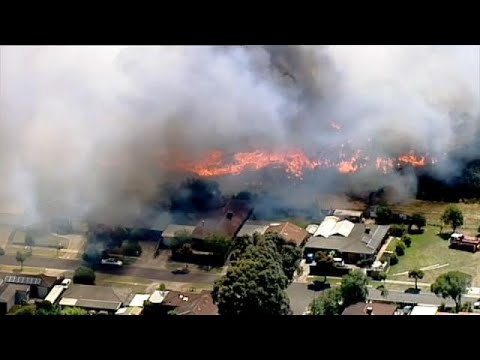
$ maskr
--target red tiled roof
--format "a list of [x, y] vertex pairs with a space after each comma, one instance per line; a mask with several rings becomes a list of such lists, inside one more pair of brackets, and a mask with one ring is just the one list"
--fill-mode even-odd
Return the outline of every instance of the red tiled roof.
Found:
[[168, 306], [175, 307], [175, 312], [179, 315], [218, 315], [218, 307], [214, 304], [212, 296], [209, 292], [197, 293], [186, 293], [175, 291], [169, 291], [169, 292], [161, 304]]
[[295, 242], [299, 247], [309, 238], [310, 234], [304, 229], [298, 226], [288, 222], [277, 225], [270, 226], [265, 233], [272, 233], [277, 234], [283, 236], [286, 240]]
[[397, 306], [391, 304], [379, 303], [371, 303], [367, 304], [363, 302], [359, 302], [348, 307], [343, 311], [342, 315], [367, 315], [367, 308], [369, 307], [373, 308], [372, 315], [394, 315]]

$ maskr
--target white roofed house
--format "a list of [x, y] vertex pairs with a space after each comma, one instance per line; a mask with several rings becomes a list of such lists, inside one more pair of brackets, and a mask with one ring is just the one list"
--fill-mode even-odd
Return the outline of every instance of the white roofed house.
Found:
[[319, 251], [333, 251], [338, 252], [345, 263], [355, 264], [360, 260], [369, 258], [374, 259], [377, 253], [387, 236], [389, 225], [368, 225], [361, 223], [353, 223], [348, 220], [343, 220], [339, 217], [333, 216], [327, 216], [324, 220], [318, 227], [314, 234], [310, 237], [305, 245], [305, 253], [315, 253]]

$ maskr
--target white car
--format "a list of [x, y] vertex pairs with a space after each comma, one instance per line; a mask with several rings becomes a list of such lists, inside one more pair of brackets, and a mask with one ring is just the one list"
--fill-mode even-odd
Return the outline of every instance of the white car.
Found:
[[112, 265], [120, 267], [123, 266], [123, 262], [122, 261], [111, 258], [107, 258], [109, 259], [102, 259], [101, 262], [102, 265]]
[[63, 286], [66, 290], [72, 282], [72, 279], [64, 279], [61, 284], [61, 286]]
[[480, 309], [480, 299], [474, 303], [473, 306], [475, 309]]

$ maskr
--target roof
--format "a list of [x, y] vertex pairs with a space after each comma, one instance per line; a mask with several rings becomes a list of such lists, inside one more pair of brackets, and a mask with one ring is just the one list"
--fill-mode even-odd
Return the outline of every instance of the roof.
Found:
[[263, 235], [267, 230], [270, 225], [269, 223], [259, 222], [255, 222], [248, 220], [247, 220], [241, 228], [239, 232], [238, 232], [236, 236], [240, 237], [248, 235], [249, 236], [253, 236], [255, 232], [256, 233]]
[[340, 252], [349, 253], [374, 254], [387, 234], [390, 227], [389, 225], [369, 225], [370, 230], [368, 234], [366, 232], [367, 226], [364, 224], [352, 224], [354, 225], [351, 232], [347, 237], [335, 235], [330, 236], [327, 238], [320, 236], [311, 236], [304, 247], [308, 248], [330, 250], [336, 250]]
[[272, 233], [280, 235], [286, 239], [286, 240], [291, 241], [300, 246], [304, 243], [304, 242], [310, 235], [306, 230], [298, 226], [288, 222], [280, 223], [281, 224], [271, 226], [267, 229], [266, 233]]
[[371, 307], [373, 311], [371, 315], [394, 315], [397, 306], [391, 304], [379, 303], [368, 303], [360, 302], [347, 307], [342, 313], [342, 315], [367, 315], [367, 307]]
[[411, 315], [434, 315], [437, 313], [438, 309], [438, 307], [437, 306], [429, 305], [416, 305], [418, 306], [414, 306], [410, 314]]
[[176, 233], [181, 232], [186, 232], [190, 234], [192, 234], [195, 228], [195, 226], [184, 225], [170, 224], [165, 228], [165, 229], [162, 234], [162, 237], [167, 237], [171, 238], [175, 237]]
[[127, 303], [130, 297], [131, 299], [131, 290], [127, 288], [118, 288], [102, 286], [72, 284], [65, 292], [59, 304], [62, 306], [72, 306], [93, 309], [116, 310], [120, 308], [122, 304]]
[[443, 302], [447, 307], [454, 307], [456, 302], [449, 298], [445, 299], [438, 297], [434, 294], [430, 293], [423, 293], [415, 294], [407, 293], [399, 291], [390, 290], [387, 295], [383, 297], [380, 291], [376, 289], [370, 288], [368, 298], [370, 300], [376, 301], [391, 302], [407, 304], [415, 305], [420, 304], [424, 304], [440, 306]]
[[340, 218], [333, 216], [327, 216], [324, 220], [319, 226], [317, 230], [314, 234], [314, 236], [321, 236], [327, 238], [333, 235], [341, 235], [345, 237], [349, 236], [355, 224], [347, 220], [340, 220]]
[[162, 303], [168, 293], [168, 291], [162, 291], [156, 290], [158, 291], [154, 291], [148, 300], [152, 303]]
[[145, 222], [144, 226], [148, 228], [149, 230], [160, 231], [164, 231], [172, 221], [172, 214], [168, 212], [161, 212], [156, 216], [149, 220], [149, 221]]
[[115, 314], [116, 315], [141, 315], [143, 311], [143, 308], [141, 307], [129, 307], [125, 308], [119, 308]]
[[13, 298], [15, 298], [17, 292], [28, 292], [31, 288], [27, 285], [6, 284], [2, 284], [0, 287], [0, 301], [5, 302], [9, 302]]
[[220, 235], [224, 235], [232, 238], [236, 236], [242, 226], [252, 213], [253, 209], [248, 201], [235, 199], [231, 199], [225, 206], [219, 214], [208, 219], [200, 221], [195, 228], [192, 234], [194, 238], [202, 240], [209, 236], [216, 234]]
[[310, 233], [311, 235], [315, 234], [315, 233], [318, 229], [319, 225], [317, 224], [310, 224], [306, 227], [306, 231]]
[[57, 283], [58, 279], [57, 277], [48, 276], [43, 274], [39, 275], [23, 276], [18, 276], [9, 274], [4, 277], [4, 280], [6, 283], [19, 284], [38, 286], [50, 288]]
[[162, 304], [167, 306], [174, 307], [177, 315], [218, 315], [218, 307], [214, 304], [212, 296], [209, 292], [197, 293], [183, 293], [176, 291], [169, 291]]
[[149, 294], [135, 294], [129, 305], [131, 307], [143, 307], [146, 300], [147, 302], [151, 295]]
[[49, 293], [45, 299], [45, 301], [48, 301], [53, 304], [56, 302], [65, 289], [62, 285], [55, 285]]
[[362, 215], [362, 211], [348, 210], [338, 209], [334, 211], [333, 215], [335, 216], [354, 217], [361, 217]]

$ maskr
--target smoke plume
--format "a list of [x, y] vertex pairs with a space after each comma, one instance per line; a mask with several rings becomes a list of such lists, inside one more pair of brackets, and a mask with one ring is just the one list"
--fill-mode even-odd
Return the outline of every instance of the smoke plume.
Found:
[[[158, 186], [173, 176], [170, 164], [181, 159], [197, 160], [213, 149], [221, 149], [231, 153], [262, 148], [271, 150], [300, 148], [312, 155], [337, 149], [343, 144], [370, 150], [379, 155], [392, 156], [414, 149], [444, 159], [435, 171], [438, 176], [447, 176], [462, 165], [449, 158], [449, 153], [460, 148], [466, 159], [477, 157], [480, 128], [480, 50], [474, 46], [288, 46], [88, 47], [1, 47], [0, 148], [0, 211], [24, 211], [32, 221], [59, 214], [75, 217], [103, 215], [113, 222], [135, 217], [158, 192]], [[380, 178], [378, 173], [365, 171], [353, 183], [362, 188], [390, 183], [411, 192], [416, 179], [398, 179], [399, 174]], [[304, 187], [334, 191], [339, 182], [338, 176], [305, 180]], [[332, 121], [341, 126], [341, 132], [331, 128]]]

